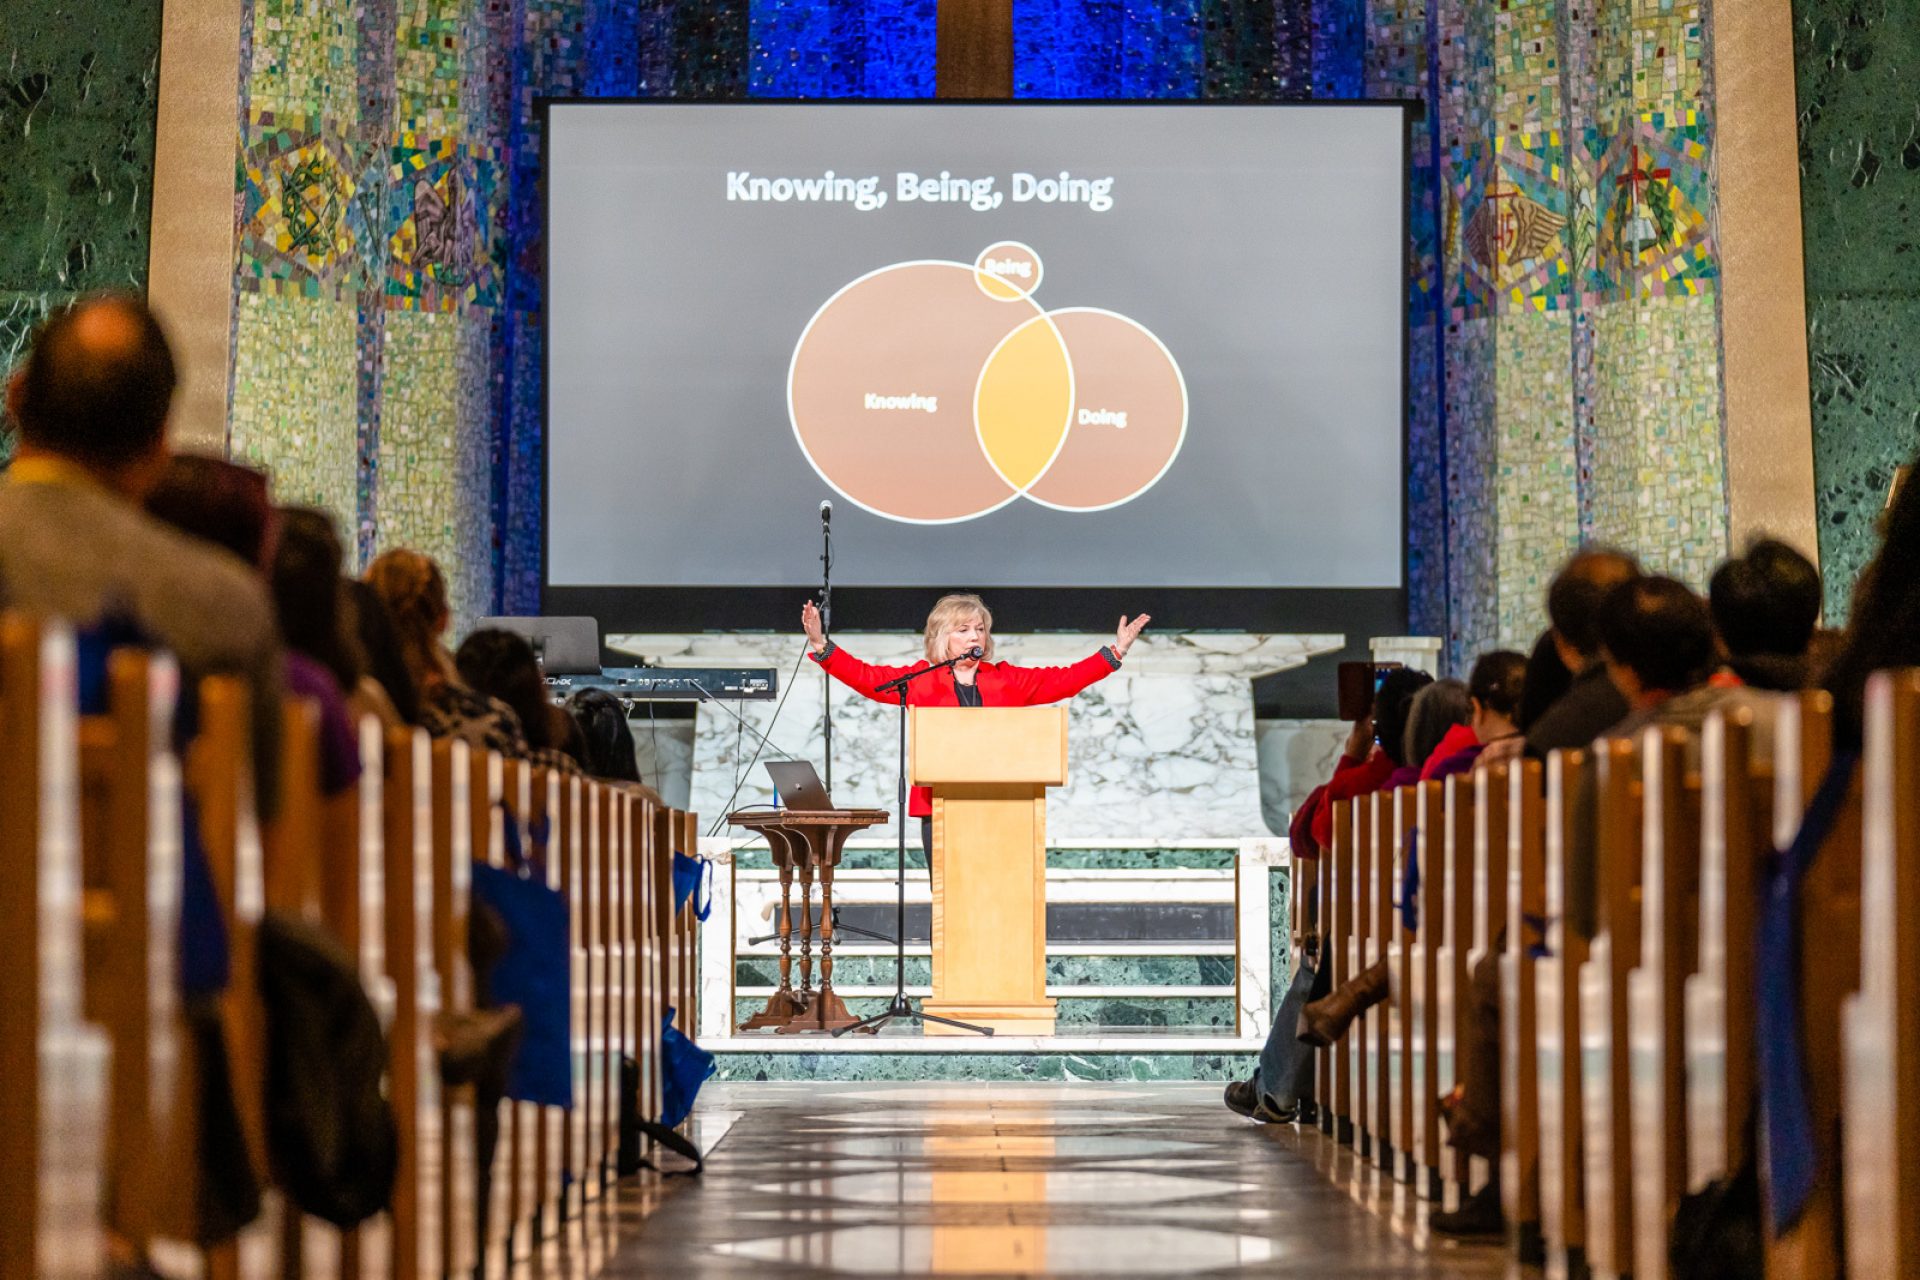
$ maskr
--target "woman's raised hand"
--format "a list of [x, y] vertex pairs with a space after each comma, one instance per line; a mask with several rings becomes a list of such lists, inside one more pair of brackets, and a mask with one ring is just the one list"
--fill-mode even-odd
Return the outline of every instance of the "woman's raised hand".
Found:
[[1143, 613], [1130, 621], [1124, 614], [1120, 618], [1113, 647], [1115, 655], [1123, 659], [1131, 645], [1150, 620], [1150, 616]]
[[819, 611], [813, 601], [809, 600], [803, 606], [801, 617], [802, 624], [810, 649], [816, 653], [823, 651], [827, 644]]

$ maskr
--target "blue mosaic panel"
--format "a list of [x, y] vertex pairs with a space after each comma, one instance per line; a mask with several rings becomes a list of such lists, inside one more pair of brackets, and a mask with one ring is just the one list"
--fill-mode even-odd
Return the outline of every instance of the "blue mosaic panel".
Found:
[[1014, 0], [1015, 97], [1049, 99], [1186, 99], [1200, 96], [1207, 73], [1206, 30], [1201, 0], [1160, 0], [1156, 3], [1114, 3], [1110, 0]]
[[1364, 97], [1365, 83], [1364, 67], [1367, 27], [1366, 0], [1312, 0], [1313, 39], [1313, 97], [1318, 100], [1349, 100]]

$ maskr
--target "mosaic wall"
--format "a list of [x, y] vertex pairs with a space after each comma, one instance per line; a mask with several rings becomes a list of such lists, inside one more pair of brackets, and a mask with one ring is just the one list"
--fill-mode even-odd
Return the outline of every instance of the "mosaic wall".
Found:
[[[1561, 0], [1190, 0], [1015, 0], [1016, 95], [1043, 98], [1400, 98], [1428, 105], [1415, 131], [1411, 246], [1410, 596], [1415, 630], [1448, 635], [1457, 662], [1490, 642], [1524, 643], [1540, 625], [1542, 576], [1582, 537], [1618, 542], [1697, 582], [1725, 545], [1708, 54], [1700, 0], [1641, 0], [1595, 7]], [[361, 554], [408, 542], [448, 561], [462, 613], [535, 606], [539, 591], [541, 342], [535, 99], [542, 95], [714, 97], [931, 96], [936, 0], [239, 0], [249, 5], [237, 211], [233, 447], [358, 528]]]
[[1920, 359], [1909, 337], [1920, 329], [1920, 280], [1912, 263], [1920, 230], [1920, 126], [1916, 124], [1910, 69], [1920, 54], [1920, 21], [1908, 0], [1793, 0], [1800, 128], [1800, 166], [1809, 318], [1816, 497], [1822, 565], [1828, 584], [1828, 621], [1844, 621], [1850, 585], [1877, 545], [1874, 526], [1896, 464], [1911, 461], [1920, 445]]
[[107, 7], [79, 0], [6, 0], [0, 7], [0, 370], [12, 367], [30, 330], [51, 305], [80, 293], [107, 287], [141, 287], [147, 274], [161, 6], [159, 0], [127, 0]]

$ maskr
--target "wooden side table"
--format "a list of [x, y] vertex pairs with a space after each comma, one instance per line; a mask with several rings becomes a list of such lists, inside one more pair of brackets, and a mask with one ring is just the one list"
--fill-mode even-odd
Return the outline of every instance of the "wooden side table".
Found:
[[[763, 1009], [739, 1025], [741, 1031], [770, 1029], [783, 1034], [828, 1032], [857, 1022], [833, 988], [833, 879], [846, 839], [855, 832], [886, 822], [891, 814], [884, 810], [802, 810], [757, 808], [730, 813], [729, 822], [760, 834], [768, 843], [780, 880], [781, 902], [777, 925], [780, 939], [779, 987]], [[812, 989], [813, 925], [812, 892], [816, 876], [820, 887], [820, 984]], [[794, 923], [791, 898], [796, 879], [801, 889], [799, 987], [792, 981]]]

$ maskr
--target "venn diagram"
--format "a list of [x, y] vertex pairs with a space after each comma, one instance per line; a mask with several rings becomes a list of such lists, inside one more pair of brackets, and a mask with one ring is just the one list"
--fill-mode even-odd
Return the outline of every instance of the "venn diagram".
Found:
[[1097, 308], [1045, 309], [1034, 301], [1044, 266], [1029, 246], [1002, 241], [970, 263], [926, 259], [885, 266], [846, 285], [817, 312], [799, 339], [789, 372], [789, 408], [794, 431], [809, 462], [835, 491], [868, 511], [897, 521], [930, 524], [972, 521], [1022, 497], [1061, 512], [1091, 512], [1123, 505], [1151, 489], [1170, 468], [1184, 441], [1188, 419], [1186, 384], [1175, 358], [1154, 334], [1130, 318]]

